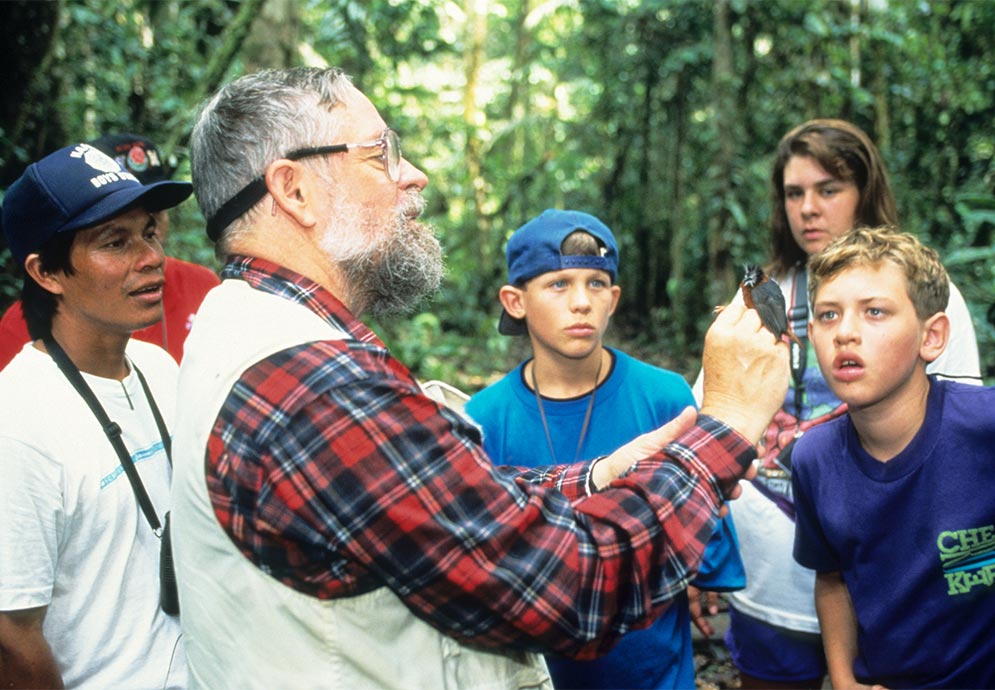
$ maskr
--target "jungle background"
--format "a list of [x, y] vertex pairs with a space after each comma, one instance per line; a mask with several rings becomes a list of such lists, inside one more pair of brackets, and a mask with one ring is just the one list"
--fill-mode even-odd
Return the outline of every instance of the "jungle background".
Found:
[[[784, 131], [811, 117], [843, 117], [863, 127], [878, 144], [888, 164], [904, 227], [938, 249], [971, 308], [987, 383], [995, 380], [995, 40], [995, 0], [186, 0], [66, 0], [0, 3], [0, 32], [4, 53], [0, 93], [0, 189], [6, 189], [30, 162], [64, 145], [112, 131], [141, 132], [159, 144], [181, 179], [189, 179], [188, 137], [200, 103], [223, 82], [263, 67], [328, 64], [342, 66], [402, 136], [405, 155], [429, 174], [427, 218], [438, 226], [447, 255], [448, 274], [440, 294], [409, 317], [372, 326], [421, 378], [441, 378], [472, 392], [507, 370], [526, 353], [525, 341], [497, 335], [497, 288], [505, 281], [504, 242], [513, 229], [548, 206], [592, 211], [612, 227], [620, 243], [622, 299], [608, 342], [694, 379], [712, 307], [732, 297], [744, 262], [764, 262], [767, 256], [771, 153]], [[193, 200], [174, 211], [167, 252], [218, 268]], [[0, 310], [16, 298], [21, 278], [4, 246], [0, 251]]]

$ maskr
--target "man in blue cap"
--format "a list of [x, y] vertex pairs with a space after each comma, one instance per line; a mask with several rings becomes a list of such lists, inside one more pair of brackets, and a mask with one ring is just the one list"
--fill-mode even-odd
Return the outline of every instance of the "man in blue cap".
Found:
[[[131, 337], [162, 346], [179, 362], [182, 357], [183, 347], [194, 317], [206, 293], [221, 282], [218, 277], [207, 267], [167, 256], [164, 271], [166, 281], [163, 296], [163, 313], [161, 319], [147, 327], [134, 332]], [[149, 185], [170, 179], [170, 170], [158, 148], [151, 140], [137, 134], [124, 133], [105, 135], [88, 143], [114, 159], [126, 171], [133, 174], [142, 184]], [[31, 339], [25, 322], [21, 302], [17, 301], [10, 306], [0, 319], [0, 371], [4, 368]], [[161, 240], [165, 242], [170, 222], [169, 214], [163, 210], [157, 217]]]
[[[577, 211], [548, 209], [512, 233], [507, 245], [508, 283], [498, 293], [503, 307], [498, 328], [503, 335], [529, 335], [534, 355], [497, 382], [470, 398], [465, 411], [481, 425], [485, 451], [495, 462], [532, 467], [574, 462], [578, 459], [606, 455], [627, 440], [669, 422], [695, 402], [690, 387], [680, 375], [637, 360], [616, 349], [604, 346], [603, 338], [619, 299], [617, 245], [611, 230], [595, 216]], [[672, 604], [648, 628], [628, 633], [609, 654], [596, 660], [580, 661], [554, 656], [546, 657], [556, 688], [694, 688], [694, 667], [687, 592], [681, 590]], [[709, 541], [694, 585], [709, 590], [727, 590], [745, 587], [745, 576], [731, 522], [724, 518]]]
[[173, 418], [177, 365], [160, 347], [131, 339], [131, 333], [161, 319], [165, 265], [157, 213], [180, 203], [192, 193], [189, 183], [164, 181], [146, 186], [107, 155], [87, 143], [65, 147], [32, 164], [5, 193], [0, 218], [12, 255], [25, 272], [22, 301], [33, 346], [24, 348], [0, 374], [0, 604], [0, 687], [185, 688], [186, 671], [178, 621], [160, 610], [159, 539], [152, 522], [163, 519], [169, 503], [170, 470], [168, 424]]

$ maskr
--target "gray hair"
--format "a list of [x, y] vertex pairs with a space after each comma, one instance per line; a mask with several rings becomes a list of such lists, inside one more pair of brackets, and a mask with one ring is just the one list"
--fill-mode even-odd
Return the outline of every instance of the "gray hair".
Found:
[[[191, 136], [191, 164], [194, 193], [205, 219], [212, 218], [222, 206], [253, 180], [264, 173], [269, 164], [293, 149], [331, 143], [338, 123], [325, 115], [346, 98], [353, 87], [350, 78], [338, 68], [291, 68], [275, 70], [271, 69], [244, 76], [226, 85], [203, 107]], [[244, 224], [240, 219], [232, 223], [222, 234], [218, 244], [219, 251]]]

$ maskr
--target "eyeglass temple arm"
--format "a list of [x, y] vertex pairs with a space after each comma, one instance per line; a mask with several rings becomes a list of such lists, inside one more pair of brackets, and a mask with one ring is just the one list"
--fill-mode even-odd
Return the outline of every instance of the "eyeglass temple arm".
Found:
[[[216, 241], [224, 229], [232, 222], [240, 217], [259, 201], [266, 194], [267, 190], [264, 176], [260, 176], [252, 181], [221, 207], [207, 223], [207, 234], [212, 241]], [[381, 139], [353, 144], [339, 144], [317, 147], [310, 147], [293, 150], [283, 157], [287, 159], [295, 161], [309, 156], [348, 152], [352, 148], [382, 146], [384, 141], [383, 136]]]
[[284, 156], [287, 159], [295, 161], [310, 156], [347, 152], [351, 147], [358, 146], [362, 146], [363, 144], [338, 144], [318, 147], [311, 147], [293, 150]]

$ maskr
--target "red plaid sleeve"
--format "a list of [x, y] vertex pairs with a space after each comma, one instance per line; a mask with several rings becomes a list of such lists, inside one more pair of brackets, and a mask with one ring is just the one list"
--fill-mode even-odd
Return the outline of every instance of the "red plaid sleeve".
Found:
[[410, 373], [375, 340], [307, 343], [272, 356], [250, 368], [235, 385], [217, 420], [208, 446], [207, 483], [219, 522], [248, 559], [299, 592], [322, 598], [348, 596], [387, 585], [424, 619], [448, 634], [486, 647], [523, 648], [586, 657], [606, 652], [627, 630], [645, 625], [686, 586], [694, 573], [716, 521], [722, 493], [753, 459], [754, 447], [709, 417], [656, 458], [641, 462], [603, 491], [586, 497], [587, 464], [551, 468], [536, 484], [512, 469], [494, 467], [482, 450], [478, 428], [423, 395]]

